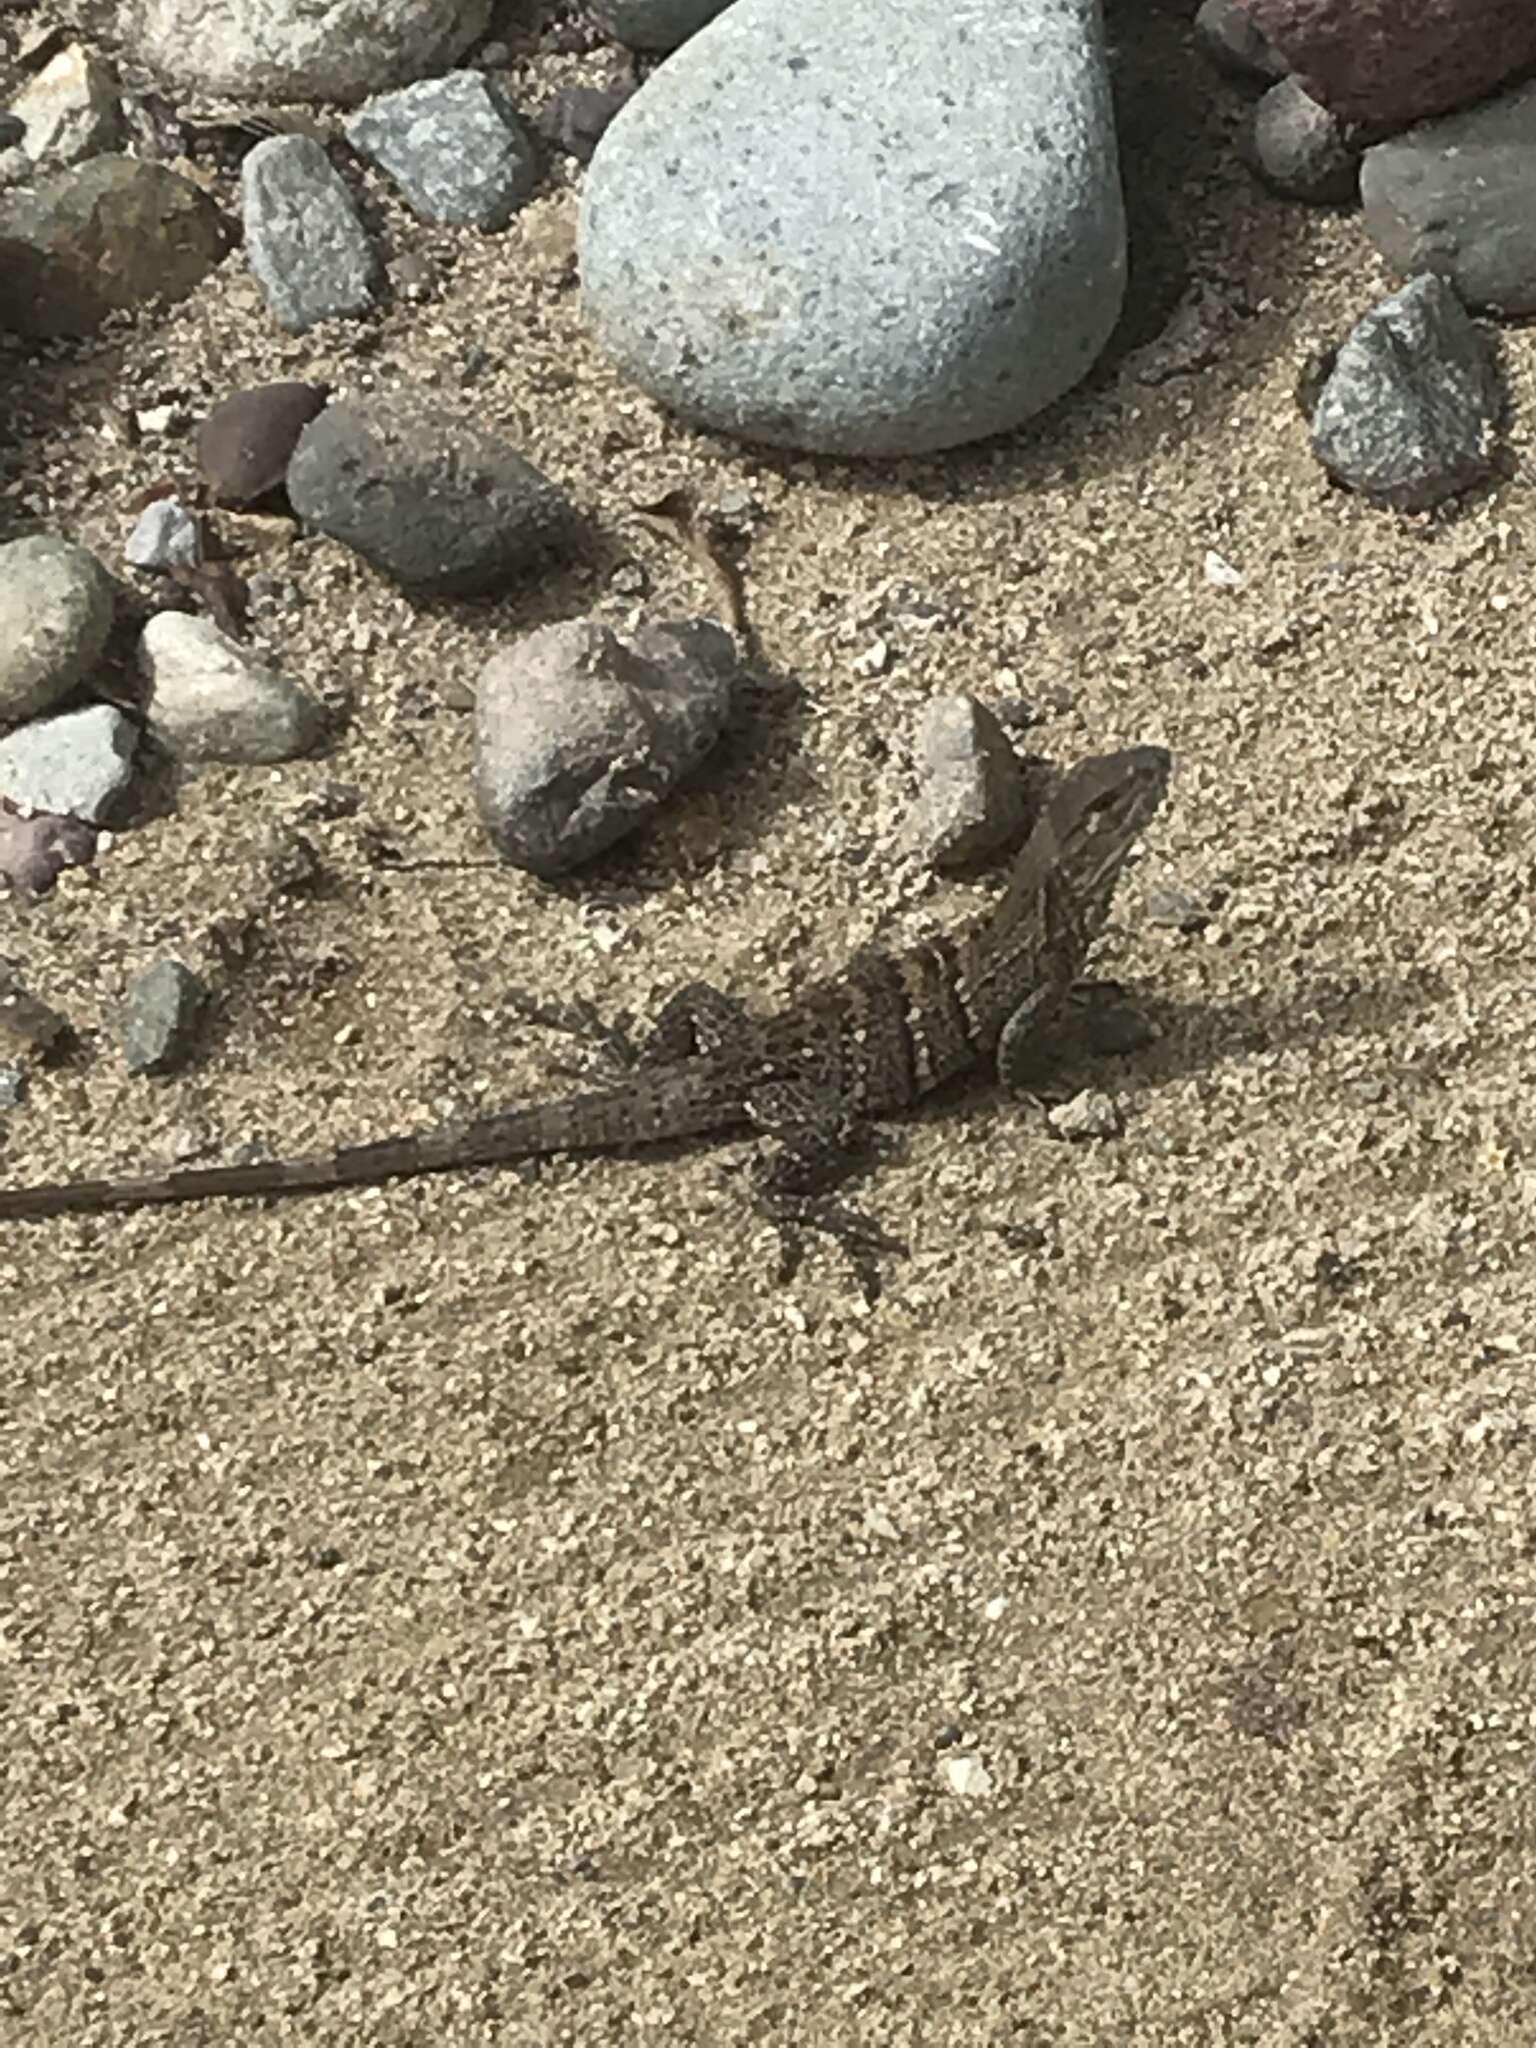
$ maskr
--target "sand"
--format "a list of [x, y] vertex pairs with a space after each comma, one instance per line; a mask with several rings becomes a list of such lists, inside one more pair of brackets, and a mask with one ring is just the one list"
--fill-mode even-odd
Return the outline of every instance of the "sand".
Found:
[[[204, 774], [156, 792], [98, 866], [5, 920], [4, 952], [82, 1041], [3, 1121], [4, 1180], [358, 1139], [570, 1085], [594, 1055], [526, 1020], [524, 996], [643, 1013], [699, 975], [769, 1000], [848, 954], [956, 919], [998, 884], [932, 878], [900, 842], [919, 707], [957, 688], [1037, 708], [1024, 744], [1053, 763], [1129, 741], [1172, 748], [1175, 788], [1125, 886], [1100, 959], [1159, 1028], [1153, 1048], [1115, 1060], [1066, 1047], [1042, 1094], [1109, 1089], [1124, 1133], [1077, 1145], [984, 1085], [909, 1121], [864, 1199], [910, 1250], [871, 1309], [820, 1247], [786, 1288], [743, 1186], [750, 1145], [418, 1183], [282, 1205], [206, 1205], [0, 1232], [6, 1367], [0, 1386], [0, 2033], [8, 2043], [1266, 2044], [1507, 2044], [1536, 2032], [1531, 1691], [1536, 807], [1528, 470], [1536, 333], [1499, 337], [1512, 408], [1502, 477], [1443, 515], [1402, 519], [1329, 488], [1292, 396], [1304, 361], [1391, 287], [1355, 222], [1256, 192], [1231, 149], [1242, 102], [1192, 54], [1182, 10], [1124, 8], [1116, 61], [1139, 260], [1125, 333], [1093, 382], [1007, 442], [883, 469], [761, 453], [686, 432], [621, 384], [590, 346], [562, 270], [575, 214], [569, 179], [496, 239], [421, 228], [367, 181], [390, 241], [442, 268], [442, 297], [297, 340], [277, 336], [238, 260], [184, 304], [16, 370], [4, 523], [69, 532], [117, 562], [133, 491], [180, 465], [208, 401], [260, 378], [436, 382], [568, 485], [599, 533], [582, 564], [490, 606], [417, 606], [331, 542], [278, 538], [264, 565], [298, 594], [261, 628], [269, 651], [346, 715], [328, 759]], [[728, 746], [643, 837], [560, 889], [494, 865], [473, 815], [467, 700], [488, 651], [545, 618], [675, 616], [711, 603], [703, 577], [632, 512], [674, 484], [757, 501], [746, 581], [765, 666]], [[126, 1075], [112, 1033], [127, 979], [170, 952], [215, 983], [217, 1016], [194, 1067], [161, 1083]], [[320, 854], [321, 886], [284, 893], [270, 863], [296, 828]], [[1197, 933], [1148, 917], [1169, 888], [1207, 906]], [[519, 52], [520, 90], [595, 71]], [[120, 417], [165, 404], [177, 424], [128, 447]], [[350, 816], [308, 817], [335, 785], [357, 792]]]

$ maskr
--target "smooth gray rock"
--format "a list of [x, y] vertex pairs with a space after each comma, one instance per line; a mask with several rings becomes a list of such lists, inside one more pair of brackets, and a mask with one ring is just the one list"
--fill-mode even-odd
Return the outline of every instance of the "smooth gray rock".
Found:
[[48, 709], [86, 677], [102, 653], [115, 614], [115, 585], [93, 553], [60, 537], [34, 534], [0, 546], [0, 726], [30, 718]]
[[1492, 432], [1502, 408], [1502, 395], [1491, 351], [1448, 284], [1436, 275], [1420, 276], [1367, 315], [1345, 340], [1319, 397], [1312, 423], [1313, 449], [1330, 472], [1352, 488], [1403, 510], [1424, 509], [1464, 488], [1488, 470]]
[[324, 319], [364, 313], [371, 306], [381, 274], [380, 259], [344, 185], [320, 142], [306, 135], [288, 134], [268, 138], [247, 154], [242, 167], [242, 194], [248, 258], [276, 321], [289, 332], [303, 332]]
[[732, 0], [593, 0], [592, 17], [605, 32], [630, 48], [651, 51], [669, 51], [678, 47], [728, 6]]
[[282, 761], [306, 753], [317, 741], [324, 727], [323, 709], [309, 693], [219, 631], [211, 620], [179, 612], [161, 612], [147, 622], [140, 642], [140, 666], [148, 685], [146, 712], [152, 732], [169, 753], [183, 761], [252, 764]]
[[182, 1064], [190, 1051], [207, 999], [207, 990], [195, 974], [179, 960], [165, 958], [139, 973], [129, 990], [119, 1025], [119, 1041], [125, 1065], [134, 1073], [165, 1073]]
[[97, 704], [26, 724], [0, 740], [0, 795], [25, 810], [103, 823], [129, 784], [139, 731], [129, 719], [111, 705]]
[[1025, 818], [1025, 793], [1022, 769], [1007, 734], [991, 710], [965, 692], [931, 701], [920, 716], [916, 749], [921, 785], [909, 819], [909, 832], [929, 862], [938, 867], [965, 866], [1004, 846], [1019, 833]]
[[181, 97], [197, 101], [232, 99], [247, 101], [324, 100], [352, 104], [383, 88], [409, 81], [456, 59], [486, 29], [491, 0], [311, 0], [139, 0], [122, 8], [124, 30], [140, 63], [181, 88]]
[[1253, 165], [1273, 190], [1313, 204], [1350, 204], [1358, 194], [1361, 154], [1343, 123], [1309, 96], [1295, 78], [1285, 78], [1263, 95], [1254, 109], [1250, 154]]
[[587, 860], [642, 823], [715, 744], [730, 713], [739, 662], [734, 642], [720, 626], [706, 620], [654, 623], [624, 634], [592, 620], [569, 620], [541, 628], [491, 658], [479, 680], [476, 708], [476, 778], [480, 813], [487, 832], [503, 858], [540, 876], [557, 875]]
[[1096, 360], [1120, 312], [1125, 266], [1124, 220], [1098, 0], [906, 0], [896, 29], [888, 0], [737, 0], [648, 79], [601, 139], [587, 176], [579, 229], [585, 306], [599, 339], [634, 382], [689, 420], [747, 438], [825, 452], [892, 457], [943, 448], [1018, 426], [1076, 383]]
[[1381, 254], [1400, 274], [1432, 269], [1448, 278], [1465, 305], [1513, 316], [1536, 312], [1536, 85], [1535, 81], [1453, 115], [1422, 124], [1366, 150], [1360, 175], [1364, 227]]
[[429, 222], [493, 230], [505, 227], [536, 186], [541, 172], [539, 152], [500, 81], [476, 71], [460, 71], [375, 98], [346, 121], [345, 131], [354, 148], [371, 158], [396, 182], [415, 213]]
[[402, 390], [331, 404], [301, 433], [286, 476], [291, 505], [310, 524], [350, 547], [405, 585], [443, 595], [472, 596], [502, 589], [556, 548], [575, 523], [572, 507], [561, 491], [499, 435], [463, 417], [426, 392]]

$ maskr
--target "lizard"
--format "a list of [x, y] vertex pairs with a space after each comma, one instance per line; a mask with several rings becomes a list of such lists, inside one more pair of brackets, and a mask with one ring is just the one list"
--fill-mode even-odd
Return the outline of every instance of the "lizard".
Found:
[[851, 1169], [869, 1121], [909, 1108], [938, 1087], [973, 1070], [993, 1068], [1006, 1088], [1023, 1092], [1042, 1034], [1060, 1015], [1102, 926], [1128, 854], [1165, 795], [1172, 764], [1166, 750], [1144, 745], [1086, 759], [1068, 771], [1039, 814], [995, 907], [946, 936], [928, 938], [899, 953], [864, 950], [840, 973], [811, 984], [779, 1011], [760, 1015], [707, 984], [690, 984], [667, 1001], [628, 1071], [608, 1087], [310, 1156], [172, 1169], [161, 1173], [0, 1187], [0, 1221], [235, 1196], [272, 1197], [567, 1153], [626, 1152], [661, 1143], [755, 1127], [780, 1141], [756, 1176], [759, 1204], [780, 1229], [795, 1261], [804, 1229], [821, 1229], [840, 1241], [870, 1292], [878, 1253], [904, 1248], [829, 1193]]

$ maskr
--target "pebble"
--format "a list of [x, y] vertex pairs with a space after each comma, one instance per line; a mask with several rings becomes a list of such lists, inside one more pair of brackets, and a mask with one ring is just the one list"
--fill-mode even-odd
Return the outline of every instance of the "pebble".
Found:
[[1202, 0], [1194, 19], [1195, 40], [1216, 67], [1229, 75], [1273, 83], [1287, 75], [1288, 65], [1253, 20], [1242, 0]]
[[70, 1029], [67, 1019], [17, 984], [7, 966], [0, 961], [0, 1043], [9, 1053], [27, 1056], [47, 1053], [68, 1038]]
[[7, 190], [29, 183], [33, 174], [33, 161], [25, 150], [18, 146], [0, 148], [0, 190]]
[[140, 972], [128, 991], [119, 1025], [119, 1041], [125, 1065], [133, 1073], [166, 1073], [183, 1064], [192, 1046], [208, 995], [198, 977], [179, 960], [163, 959]]
[[139, 734], [135, 724], [112, 705], [95, 704], [25, 724], [0, 740], [0, 794], [22, 809], [101, 824], [129, 786]]
[[590, 12], [598, 25], [605, 33], [629, 47], [650, 51], [670, 51], [678, 47], [731, 4], [731, 0], [595, 0]]
[[345, 186], [321, 143], [306, 135], [286, 134], [264, 140], [248, 153], [242, 165], [242, 195], [248, 259], [274, 318], [288, 332], [302, 332], [326, 319], [361, 314], [369, 309], [382, 274], [379, 256]]
[[963, 693], [932, 700], [921, 713], [915, 745], [921, 786], [907, 824], [911, 838], [935, 868], [970, 865], [1014, 839], [1022, 830], [1026, 809], [1024, 777], [1009, 737], [991, 710], [972, 697]]
[[1312, 420], [1313, 451], [1333, 475], [1354, 489], [1402, 510], [1422, 510], [1465, 488], [1488, 470], [1492, 430], [1502, 410], [1502, 394], [1490, 349], [1449, 285], [1435, 275], [1421, 276], [1368, 313], [1346, 339], [1323, 386]]
[[[222, 258], [229, 240], [225, 220], [215, 202], [190, 180], [157, 163], [110, 155], [93, 158], [32, 185], [0, 194], [0, 325], [34, 339], [91, 334], [112, 311], [136, 308], [151, 299], [183, 300]], [[104, 247], [113, 252], [110, 264], [100, 260]]]
[[1361, 176], [1362, 220], [1373, 243], [1394, 269], [1405, 276], [1430, 268], [1449, 279], [1465, 305], [1518, 317], [1536, 312], [1536, 85], [1536, 81], [1461, 113], [1414, 128], [1365, 152]]
[[13, 1065], [0, 1066], [0, 1108], [11, 1109], [19, 1106], [25, 1098], [29, 1077], [23, 1069]]
[[429, 79], [372, 100], [345, 122], [346, 138], [392, 178], [417, 216], [429, 222], [494, 230], [504, 227], [538, 184], [541, 168], [537, 145], [519, 117], [502, 82], [476, 71], [460, 70], [442, 78]]
[[19, 896], [30, 899], [46, 894], [64, 869], [90, 864], [96, 853], [98, 836], [94, 828], [75, 817], [62, 817], [47, 813], [22, 814], [0, 797], [0, 879]]
[[1295, 78], [1287, 78], [1271, 87], [1255, 106], [1248, 153], [1253, 164], [1268, 185], [1286, 196], [1316, 204], [1348, 205], [1358, 196], [1361, 154], [1344, 123], [1310, 97]]
[[125, 558], [131, 567], [141, 570], [166, 572], [175, 566], [193, 567], [202, 560], [202, 542], [200, 522], [195, 514], [175, 496], [153, 500], [139, 515], [125, 545]]
[[31, 158], [59, 167], [114, 150], [122, 139], [123, 125], [119, 101], [119, 83], [111, 67], [76, 43], [70, 45], [53, 57], [13, 100], [10, 111], [24, 122], [24, 147]]
[[1121, 1117], [1118, 1105], [1113, 1097], [1101, 1090], [1085, 1089], [1047, 1113], [1047, 1123], [1058, 1136], [1073, 1141], [1085, 1141], [1115, 1137], [1121, 1129]]
[[562, 88], [539, 111], [535, 124], [541, 137], [553, 148], [583, 163], [589, 162], [596, 147], [617, 113], [632, 97], [637, 86], [629, 80], [602, 86], [573, 85]]
[[959, 35], [952, 0], [909, 0], [893, 34], [887, 0], [741, 0], [655, 72], [602, 138], [587, 174], [579, 229], [584, 304], [601, 343], [633, 381], [688, 420], [745, 438], [831, 453], [890, 456], [942, 449], [1017, 426], [1076, 384], [1098, 358], [1120, 311], [1125, 271], [1124, 220], [1098, 0], [1011, 0]]
[[731, 636], [711, 620], [653, 623], [622, 633], [593, 620], [566, 620], [537, 630], [492, 657], [479, 676], [475, 718], [477, 794], [484, 827], [503, 858], [542, 877], [557, 875], [594, 856], [645, 821], [715, 744], [731, 712], [739, 659]]
[[442, 595], [470, 596], [499, 590], [558, 546], [573, 527], [574, 513], [563, 492], [497, 434], [448, 409], [426, 393], [398, 391], [363, 399], [334, 402], [303, 430], [288, 469], [288, 491], [294, 510], [315, 528], [343, 542], [405, 586]]
[[209, 619], [166, 610], [147, 622], [140, 643], [140, 664], [148, 684], [146, 711], [151, 731], [169, 753], [181, 761], [256, 764], [292, 759], [310, 750], [320, 738], [325, 722], [321, 706], [309, 693], [222, 633]]
[[252, 503], [283, 482], [292, 453], [303, 428], [322, 410], [329, 393], [325, 385], [285, 380], [237, 390], [212, 408], [198, 429], [195, 446], [198, 462], [212, 502], [239, 506]]
[[0, 726], [17, 722], [46, 711], [88, 675], [102, 654], [115, 612], [115, 584], [93, 553], [59, 536], [32, 535], [0, 545]]
[[123, 11], [123, 27], [141, 64], [199, 101], [229, 97], [240, 101], [331, 100], [351, 105], [372, 93], [450, 64], [487, 30], [490, 0], [299, 0], [140, 0]]

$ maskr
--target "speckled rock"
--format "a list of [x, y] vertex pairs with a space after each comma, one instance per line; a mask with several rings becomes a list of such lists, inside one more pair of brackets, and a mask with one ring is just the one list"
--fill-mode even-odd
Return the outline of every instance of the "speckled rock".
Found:
[[1294, 76], [1273, 85], [1256, 104], [1248, 154], [1253, 166], [1270, 186], [1285, 195], [1318, 204], [1349, 204], [1358, 194], [1361, 154], [1345, 124], [1306, 93]]
[[24, 809], [100, 823], [107, 819], [129, 785], [139, 735], [137, 726], [114, 706], [93, 704], [77, 710], [29, 722], [0, 740], [0, 794]]
[[541, 170], [540, 152], [500, 81], [475, 71], [457, 71], [443, 78], [427, 80], [373, 99], [345, 122], [348, 140], [395, 180], [416, 215], [430, 222], [494, 230], [505, 226], [536, 186]]
[[305, 0], [143, 0], [124, 10], [124, 29], [139, 60], [191, 99], [324, 100], [353, 104], [375, 91], [416, 78], [458, 57], [486, 29], [490, 0]]
[[1330, 472], [1354, 489], [1402, 510], [1425, 509], [1464, 488], [1487, 471], [1492, 430], [1502, 409], [1502, 396], [1491, 352], [1449, 285], [1437, 276], [1421, 276], [1373, 309], [1350, 333], [1320, 394], [1311, 425], [1314, 450]]
[[1536, 62], [1536, 7], [1528, 0], [1416, 0], [1410, 9], [1402, 0], [1244, 0], [1251, 19], [1296, 73], [1310, 95], [1342, 118], [1382, 131], [1470, 104]]
[[60, 537], [33, 534], [0, 546], [0, 727], [44, 712], [87, 676], [102, 653], [115, 614], [115, 585], [93, 553]]
[[450, 410], [428, 393], [401, 391], [332, 404], [303, 430], [288, 469], [288, 492], [295, 511], [320, 530], [340, 540], [406, 586], [465, 597], [504, 588], [508, 579], [523, 574], [557, 546], [573, 525], [573, 510], [561, 490], [498, 435]]
[[1516, 316], [1536, 313], [1536, 83], [1531, 83], [1460, 113], [1420, 125], [1367, 151], [1360, 176], [1365, 228], [1384, 257], [1400, 274], [1432, 269], [1448, 278], [1465, 304]]
[[1125, 260], [1123, 212], [1097, 0], [909, 0], [893, 35], [887, 0], [738, 0], [672, 56], [618, 115], [597, 147], [584, 189], [579, 248], [586, 308], [600, 341], [634, 382], [689, 420], [748, 438], [828, 452], [888, 456], [938, 449], [1017, 426], [1075, 384], [1093, 364], [1120, 312]]
[[916, 749], [922, 784], [908, 820], [908, 833], [929, 861], [937, 867], [963, 866], [982, 858], [1017, 836], [1025, 820], [1024, 776], [1011, 742], [993, 712], [968, 694], [959, 693], [929, 702], [919, 720]]
[[242, 167], [242, 195], [248, 259], [276, 321], [289, 332], [302, 332], [325, 319], [361, 314], [371, 306], [382, 273], [380, 259], [347, 189], [321, 143], [307, 135], [287, 134], [269, 138], [248, 153]]
[[197, 976], [181, 960], [163, 959], [140, 972], [129, 989], [119, 1027], [119, 1040], [125, 1065], [134, 1073], [166, 1073], [183, 1064], [191, 1049], [206, 1004], [207, 991]]
[[227, 227], [218, 207], [197, 185], [159, 164], [121, 156], [102, 156], [0, 197], [0, 324], [34, 337], [78, 336], [92, 332], [111, 311], [139, 306], [150, 298], [182, 299], [219, 263], [228, 243]]
[[721, 627], [704, 620], [656, 623], [622, 634], [593, 620], [569, 620], [538, 629], [491, 658], [480, 675], [476, 711], [477, 793], [485, 829], [504, 858], [543, 877], [562, 873], [600, 852], [643, 822], [716, 742], [730, 713], [739, 660], [733, 641]]

